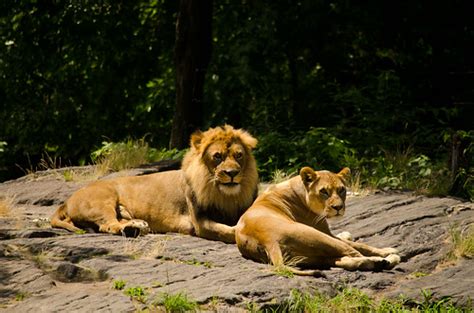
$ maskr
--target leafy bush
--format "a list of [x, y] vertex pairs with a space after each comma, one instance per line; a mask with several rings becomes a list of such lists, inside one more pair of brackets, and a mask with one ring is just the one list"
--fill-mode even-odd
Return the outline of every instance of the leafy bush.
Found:
[[263, 180], [270, 180], [274, 172], [279, 169], [283, 169], [288, 173], [297, 173], [302, 166], [310, 166], [316, 169], [326, 169], [334, 171], [338, 171], [345, 166], [354, 166], [357, 162], [356, 153], [354, 149], [350, 147], [349, 142], [336, 137], [329, 129], [323, 128], [311, 128], [306, 132], [301, 132], [286, 136], [278, 132], [272, 132], [259, 136], [259, 144], [255, 152], [256, 158], [259, 164], [260, 175]]

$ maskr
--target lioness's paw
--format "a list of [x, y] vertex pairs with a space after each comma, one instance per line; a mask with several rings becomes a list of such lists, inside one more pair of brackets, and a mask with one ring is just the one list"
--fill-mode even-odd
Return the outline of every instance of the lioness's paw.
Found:
[[400, 263], [401, 259], [401, 257], [399, 255], [395, 254], [391, 254], [384, 258], [389, 262], [387, 269], [391, 269]]
[[346, 240], [351, 241], [353, 241], [353, 238], [351, 233], [347, 231], [344, 231], [336, 235], [337, 238]]
[[399, 253], [398, 249], [394, 248], [393, 248], [387, 247], [389, 248], [385, 248], [379, 249], [380, 256], [385, 257], [386, 257], [392, 254], [397, 254]]

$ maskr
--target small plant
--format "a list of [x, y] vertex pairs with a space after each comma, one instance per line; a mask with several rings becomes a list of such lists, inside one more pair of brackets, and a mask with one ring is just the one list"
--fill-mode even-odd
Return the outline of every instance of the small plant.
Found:
[[271, 183], [273, 184], [277, 184], [282, 182], [292, 177], [294, 175], [289, 174], [282, 170], [278, 169], [277, 169], [273, 171], [271, 175]]
[[429, 275], [428, 273], [420, 272], [414, 272], [410, 274], [409, 277], [412, 278], [419, 278], [424, 277]]
[[146, 302], [147, 298], [147, 294], [144, 288], [140, 286], [134, 286], [136, 287], [131, 287], [124, 290], [124, 293], [129, 296], [133, 299], [139, 302], [144, 303]]
[[288, 278], [292, 278], [294, 277], [294, 273], [291, 270], [287, 265], [281, 265], [277, 266], [274, 266], [272, 270], [275, 275], [280, 276]]
[[15, 200], [15, 197], [13, 197], [5, 195], [1, 195], [0, 198], [0, 217], [6, 217], [10, 215], [12, 210], [13, 204]]
[[181, 293], [174, 294], [162, 293], [159, 297], [155, 302], [155, 306], [156, 305], [164, 306], [167, 312], [180, 312], [195, 311], [198, 307], [197, 303], [193, 300], [189, 299], [186, 294], [179, 292]]
[[113, 281], [113, 289], [118, 290], [123, 290], [126, 284], [127, 283], [123, 280], [117, 280]]
[[15, 295], [15, 300], [18, 301], [22, 301], [29, 296], [29, 293], [21, 291], [19, 292]]
[[452, 261], [461, 258], [474, 258], [474, 226], [471, 225], [464, 230], [464, 232], [457, 226], [452, 226], [449, 231], [452, 245], [452, 249], [448, 252], [447, 259]]
[[73, 170], [65, 170], [63, 173], [64, 180], [67, 182], [69, 182], [74, 181], [75, 177], [75, 174]]
[[182, 262], [189, 265], [203, 266], [207, 268], [211, 268], [213, 265], [212, 263], [207, 261], [203, 262], [196, 260], [198, 259], [193, 258], [193, 259]]
[[87, 232], [86, 230], [80, 229], [74, 232], [74, 233], [79, 235], [84, 234], [88, 233]]

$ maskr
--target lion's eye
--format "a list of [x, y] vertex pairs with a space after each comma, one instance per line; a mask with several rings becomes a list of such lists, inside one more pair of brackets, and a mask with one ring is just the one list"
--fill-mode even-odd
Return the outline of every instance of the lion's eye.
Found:
[[238, 152], [236, 153], [235, 154], [235, 158], [238, 160], [242, 159], [243, 155], [242, 152]]
[[214, 152], [213, 158], [215, 161], [220, 162], [222, 161], [222, 155], [220, 153], [216, 152], [215, 154]]

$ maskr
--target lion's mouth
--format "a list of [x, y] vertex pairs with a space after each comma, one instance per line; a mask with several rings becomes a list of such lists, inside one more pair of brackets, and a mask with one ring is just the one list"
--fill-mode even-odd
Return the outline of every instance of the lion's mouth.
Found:
[[237, 182], [228, 182], [226, 183], [220, 183], [223, 185], [227, 187], [233, 187], [239, 185]]

